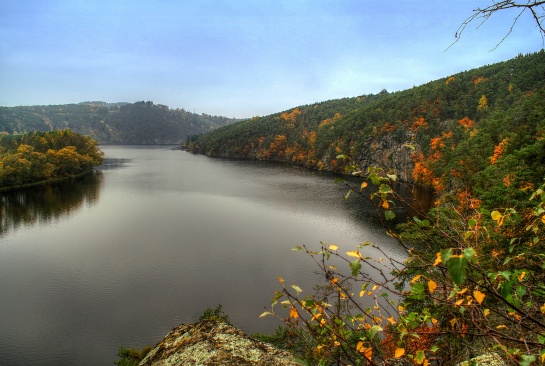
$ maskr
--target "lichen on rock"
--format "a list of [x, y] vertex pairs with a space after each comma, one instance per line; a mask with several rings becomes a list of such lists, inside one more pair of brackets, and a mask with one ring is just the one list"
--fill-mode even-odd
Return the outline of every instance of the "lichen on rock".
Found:
[[238, 329], [225, 323], [211, 320], [203, 320], [194, 324], [183, 324], [175, 328], [153, 349], [147, 355], [138, 365], [143, 366], [164, 366], [185, 365], [189, 366], [248, 365], [286, 366], [299, 365], [294, 359], [293, 355], [286, 351], [280, 350], [270, 345], [251, 338]]

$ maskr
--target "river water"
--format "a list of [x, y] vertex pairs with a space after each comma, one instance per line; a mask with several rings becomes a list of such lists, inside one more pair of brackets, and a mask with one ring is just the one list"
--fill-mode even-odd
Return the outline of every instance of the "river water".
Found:
[[113, 365], [119, 346], [141, 347], [158, 343], [168, 331], [181, 323], [195, 322], [204, 310], [222, 304], [232, 323], [247, 333], [272, 332], [279, 323], [271, 317], [258, 318], [280, 286], [276, 276], [282, 276], [288, 284], [296, 283], [306, 292], [321, 281], [310, 258], [290, 248], [304, 244], [317, 249], [321, 241], [338, 244], [342, 250], [350, 250], [363, 241], [371, 241], [393, 255], [403, 255], [394, 242], [384, 234], [371, 207], [355, 196], [344, 202], [346, 187], [334, 181], [336, 176], [287, 165], [263, 162], [214, 159], [162, 146], [102, 146], [106, 160], [100, 171], [77, 180], [0, 195], [0, 365]]

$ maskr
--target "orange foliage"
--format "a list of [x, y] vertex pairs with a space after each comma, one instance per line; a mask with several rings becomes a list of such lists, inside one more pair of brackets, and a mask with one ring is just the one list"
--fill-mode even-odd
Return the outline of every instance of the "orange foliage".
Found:
[[381, 134], [384, 134], [392, 132], [396, 130], [398, 126], [392, 125], [388, 122], [386, 122], [380, 130]]
[[464, 118], [458, 121], [458, 123], [466, 129], [466, 130], [474, 126], [475, 125], [474, 121], [473, 121], [467, 117], [464, 117]]
[[472, 83], [473, 81], [474, 85], [478, 85], [478, 84], [487, 82], [489, 80], [486, 78], [481, 76], [479, 77], [473, 76], [472, 79]]
[[440, 137], [436, 137], [431, 139], [430, 140], [430, 145], [432, 149], [444, 148], [446, 146]]
[[292, 112], [288, 113], [286, 112], [282, 113], [281, 117], [287, 122], [287, 126], [289, 127], [293, 127], [295, 123], [297, 118], [302, 112], [297, 108], [295, 108]]
[[324, 120], [320, 123], [319, 128], [321, 128], [329, 124], [333, 124], [334, 123], [338, 120], [342, 118], [342, 116], [340, 113], [336, 113], [333, 118], [327, 119]]
[[492, 157], [490, 157], [490, 160], [491, 164], [495, 164], [497, 161], [503, 154], [505, 150], [505, 148], [508, 143], [508, 138], [504, 138], [500, 143], [494, 147], [494, 153]]
[[474, 210], [478, 209], [481, 205], [481, 201], [473, 196], [473, 194], [469, 188], [465, 190], [458, 190], [456, 195], [458, 202], [458, 209], [461, 210], [473, 209]]
[[454, 78], [456, 77], [452, 76], [450, 77], [446, 80], [445, 84], [448, 85], [456, 79]]
[[425, 129], [428, 127], [427, 122], [426, 122], [424, 117], [416, 118], [415, 116], [413, 124], [408, 128], [413, 132], [417, 132], [418, 130]]
[[[405, 349], [405, 354], [415, 354], [418, 350], [425, 351], [430, 350], [442, 335], [438, 325], [434, 325], [432, 326], [421, 326], [411, 331], [411, 334], [417, 334], [418, 337], [409, 336], [404, 338], [403, 348]], [[385, 352], [385, 359], [391, 359], [395, 358], [395, 352], [398, 346], [393, 335], [385, 331], [386, 336], [381, 343]], [[413, 364], [417, 364], [416, 360], [412, 360]]]
[[424, 160], [424, 156], [421, 152], [414, 155], [413, 158], [415, 161], [415, 165], [412, 172], [413, 179], [417, 182], [427, 185], [431, 185], [433, 181], [434, 175], [429, 167], [429, 163]]

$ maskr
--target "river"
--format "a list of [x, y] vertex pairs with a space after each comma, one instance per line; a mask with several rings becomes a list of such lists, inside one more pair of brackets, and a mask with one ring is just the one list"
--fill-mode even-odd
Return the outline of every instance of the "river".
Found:
[[1, 195], [0, 243], [0, 365], [113, 365], [119, 346], [141, 347], [158, 343], [168, 331], [181, 323], [195, 322], [204, 310], [221, 304], [234, 325], [248, 333], [273, 331], [279, 323], [271, 317], [258, 318], [280, 286], [276, 276], [282, 276], [288, 284], [296, 283], [306, 292], [321, 281], [311, 260], [302, 253], [290, 249], [303, 244], [318, 249], [321, 241], [334, 243], [349, 251], [363, 241], [371, 241], [393, 255], [402, 255], [395, 242], [388, 238], [377, 221], [372, 207], [354, 196], [344, 202], [346, 187], [336, 182], [334, 175], [292, 166], [267, 162], [214, 159], [162, 146], [102, 146], [106, 159], [99, 171], [76, 180]]

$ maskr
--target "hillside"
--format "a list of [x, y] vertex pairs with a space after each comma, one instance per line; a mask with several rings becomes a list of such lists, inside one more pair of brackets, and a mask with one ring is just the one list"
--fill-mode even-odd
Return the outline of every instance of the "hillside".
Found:
[[[545, 174], [545, 50], [537, 53], [518, 56], [511, 60], [459, 73], [404, 91], [393, 93], [382, 92], [377, 95], [367, 95], [307, 105], [264, 117], [257, 117], [222, 128], [205, 135], [189, 138], [183, 145], [190, 151], [211, 156], [284, 161], [313, 168], [345, 173], [355, 166], [365, 171], [369, 166], [380, 166], [399, 175], [401, 179], [434, 187], [438, 191], [472, 187], [473, 192], [487, 195], [492, 181], [504, 179], [508, 181], [505, 190], [538, 184]], [[502, 192], [508, 196], [516, 193]]]
[[190, 135], [202, 134], [237, 121], [225, 117], [211, 116], [204, 114], [199, 115], [180, 109], [173, 109], [151, 102], [121, 103], [85, 102], [77, 104], [40, 106], [0, 107], [0, 131], [9, 133], [35, 131], [44, 131], [70, 129], [75, 132], [85, 135], [89, 135], [96, 139], [102, 144], [177, 144]]

